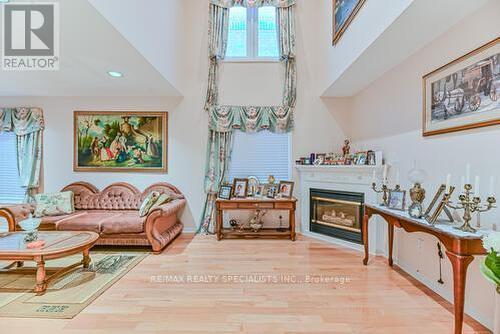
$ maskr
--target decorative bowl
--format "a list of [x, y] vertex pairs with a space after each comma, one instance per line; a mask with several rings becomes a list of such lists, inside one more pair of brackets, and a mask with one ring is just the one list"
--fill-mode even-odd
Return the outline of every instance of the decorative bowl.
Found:
[[30, 215], [27, 219], [21, 221], [17, 224], [25, 231], [28, 232], [32, 232], [37, 230], [41, 223], [41, 219], [39, 218], [35, 218]]

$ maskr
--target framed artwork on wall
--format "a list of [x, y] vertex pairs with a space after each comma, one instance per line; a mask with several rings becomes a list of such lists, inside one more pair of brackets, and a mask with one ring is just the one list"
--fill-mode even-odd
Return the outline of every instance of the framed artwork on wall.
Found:
[[126, 111], [74, 111], [74, 171], [79, 172], [154, 172], [167, 173], [168, 157], [168, 112]]
[[500, 37], [441, 67], [423, 77], [423, 135], [428, 136], [499, 124], [500, 123]]
[[366, 0], [333, 0], [333, 45], [335, 45], [341, 37], [359, 10], [362, 6]]

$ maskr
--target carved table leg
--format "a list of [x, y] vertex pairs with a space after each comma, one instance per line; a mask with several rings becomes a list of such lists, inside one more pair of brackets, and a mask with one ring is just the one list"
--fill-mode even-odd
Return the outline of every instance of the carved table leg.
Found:
[[389, 266], [393, 267], [393, 256], [392, 258], [393, 251], [394, 231], [394, 225], [388, 222], [388, 260]]
[[217, 210], [216, 213], [216, 228], [217, 240], [219, 240], [219, 242], [222, 238], [222, 224], [223, 214], [221, 210]]
[[290, 210], [289, 214], [290, 222], [290, 237], [292, 241], [295, 241], [296, 237], [295, 226], [295, 212], [294, 210]]
[[45, 263], [42, 256], [39, 257], [36, 257], [35, 260], [37, 264], [36, 279], [36, 284], [34, 290], [34, 291], [37, 295], [41, 295], [44, 294], [47, 286], [46, 281], [46, 276]]
[[83, 251], [83, 257], [82, 264], [84, 269], [88, 269], [90, 265], [91, 261], [90, 254], [89, 256], [90, 249], [87, 249]]
[[465, 256], [460, 255], [447, 251], [446, 253], [452, 265], [453, 271], [454, 293], [454, 307], [455, 327], [454, 334], [461, 334], [462, 330], [464, 313], [464, 303], [466, 280], [467, 269], [470, 263], [473, 261], [474, 257], [469, 255]]
[[365, 214], [363, 218], [362, 225], [362, 231], [363, 237], [362, 235], [363, 240], [365, 256], [363, 262], [364, 266], [368, 264], [369, 254], [368, 235], [368, 228], [369, 216]]

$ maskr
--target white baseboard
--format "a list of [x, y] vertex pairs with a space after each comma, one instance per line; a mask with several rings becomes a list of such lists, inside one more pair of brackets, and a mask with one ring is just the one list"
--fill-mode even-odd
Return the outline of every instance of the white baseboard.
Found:
[[[453, 304], [453, 298], [452, 294], [436, 282], [428, 278], [412, 268], [406, 263], [397, 259], [393, 259], [395, 264], [408, 274], [426, 286], [446, 300], [452, 304]], [[466, 314], [473, 318], [484, 326], [492, 330], [491, 325], [493, 324], [493, 320], [482, 316], [466, 305], [464, 310]]]
[[182, 231], [184, 233], [195, 233], [197, 232], [197, 228], [195, 227], [187, 227], [185, 225]]
[[364, 246], [362, 245], [343, 240], [326, 236], [324, 235], [308, 231], [299, 232], [302, 234], [302, 235], [313, 238], [333, 244], [346, 247], [360, 252], [364, 252]]

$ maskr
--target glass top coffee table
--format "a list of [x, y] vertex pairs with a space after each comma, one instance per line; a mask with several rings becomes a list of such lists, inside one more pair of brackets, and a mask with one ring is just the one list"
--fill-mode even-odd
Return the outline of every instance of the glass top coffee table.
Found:
[[[35, 261], [37, 265], [36, 274], [36, 283], [34, 292], [40, 295], [45, 293], [47, 287], [50, 280], [60, 276], [72, 269], [80, 265], [87, 270], [91, 261], [89, 253], [91, 247], [97, 242], [99, 235], [95, 232], [49, 231], [38, 232], [38, 240], [42, 240], [46, 243], [38, 248], [28, 249], [24, 241], [25, 232], [14, 232], [0, 233], [0, 260], [9, 261], [15, 261], [4, 269], [9, 269], [14, 266], [23, 267], [23, 261]], [[47, 279], [45, 265], [45, 261], [48, 260], [61, 258], [76, 254], [81, 252], [84, 255], [82, 261], [61, 269]]]

